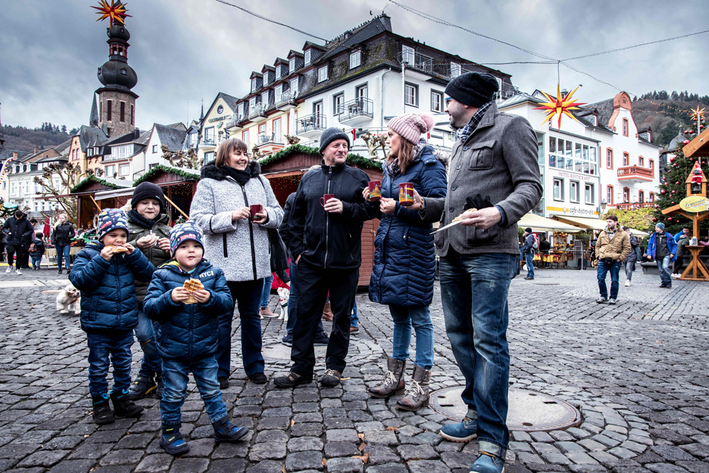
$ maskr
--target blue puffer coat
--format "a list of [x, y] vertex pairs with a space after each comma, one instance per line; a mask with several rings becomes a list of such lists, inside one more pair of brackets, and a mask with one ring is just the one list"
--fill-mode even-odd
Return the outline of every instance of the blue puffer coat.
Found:
[[[371, 300], [378, 303], [408, 306], [427, 306], [432, 302], [435, 270], [435, 255], [431, 224], [422, 221], [417, 211], [401, 206], [397, 202], [394, 214], [390, 215], [382, 214], [379, 228], [375, 240], [375, 254], [372, 274], [369, 287], [369, 295]], [[419, 153], [403, 175], [399, 174], [392, 179], [385, 169], [382, 181], [382, 196], [398, 200], [399, 194], [398, 187], [400, 183], [411, 182], [418, 193], [425, 197], [445, 197], [447, 186], [446, 172], [442, 163], [435, 158], [432, 147], [426, 145]]]
[[[162, 357], [171, 359], [190, 360], [198, 359], [215, 354], [218, 346], [217, 335], [218, 330], [217, 315], [233, 310], [233, 301], [223, 271], [203, 258], [191, 275], [181, 270], [177, 262], [172, 260], [158, 267], [148, 288], [143, 304], [144, 311], [148, 317], [159, 322], [156, 338], [159, 352]], [[183, 286], [186, 280], [191, 278], [199, 279], [211, 296], [207, 303], [184, 304], [174, 302], [171, 297], [172, 289]]]
[[127, 253], [114, 255], [108, 262], [99, 255], [104, 247], [103, 243], [95, 241], [90, 243], [78, 253], [69, 276], [71, 283], [81, 291], [81, 328], [86, 332], [126, 331], [136, 327], [138, 320], [138, 306], [134, 280], [149, 281], [155, 268], [137, 247], [129, 256]]

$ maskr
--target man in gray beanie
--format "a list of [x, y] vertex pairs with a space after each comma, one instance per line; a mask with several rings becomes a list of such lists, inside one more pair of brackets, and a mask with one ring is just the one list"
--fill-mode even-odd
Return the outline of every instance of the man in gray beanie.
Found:
[[315, 362], [314, 340], [328, 293], [333, 314], [333, 326], [327, 349], [325, 374], [319, 379], [323, 386], [332, 387], [339, 384], [348, 353], [350, 330], [350, 319], [357, 287], [361, 260], [361, 234], [363, 222], [377, 216], [377, 208], [365, 201], [362, 192], [369, 182], [367, 174], [362, 170], [348, 166], [346, 160], [350, 144], [349, 137], [338, 128], [328, 128], [321, 136], [320, 152], [323, 158], [321, 166], [310, 170], [303, 176], [297, 190], [290, 214], [284, 217], [289, 223], [288, 245], [298, 273], [297, 284], [298, 301], [296, 321], [294, 325], [291, 357], [293, 364], [289, 373], [274, 380], [277, 387], [285, 388], [312, 381]]
[[506, 334], [508, 323], [507, 299], [510, 280], [517, 273], [519, 252], [517, 221], [540, 201], [542, 190], [537, 154], [537, 136], [527, 120], [522, 117], [500, 113], [494, 101], [499, 82], [488, 73], [466, 73], [452, 80], [446, 88], [446, 108], [451, 126], [458, 131], [458, 139], [452, 149], [446, 198], [421, 198], [415, 195], [415, 207], [419, 208], [422, 219], [429, 221], [440, 220], [441, 226], [451, 224], [454, 218], [462, 217], [462, 223], [434, 235], [440, 258], [441, 294], [447, 333], [458, 364], [467, 381], [461, 397], [469, 409], [462, 422], [443, 426], [440, 433], [447, 440], [466, 442], [477, 437], [480, 454], [472, 466], [470, 472], [499, 473], [503, 470], [510, 434], [506, 425], [510, 360]]

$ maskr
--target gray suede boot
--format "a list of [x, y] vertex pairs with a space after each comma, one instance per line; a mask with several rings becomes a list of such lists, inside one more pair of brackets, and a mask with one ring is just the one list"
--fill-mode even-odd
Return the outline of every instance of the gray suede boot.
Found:
[[405, 396], [397, 401], [397, 408], [409, 411], [416, 411], [422, 407], [428, 405], [429, 401], [429, 387], [431, 374], [431, 370], [427, 370], [415, 364], [411, 383], [406, 392]]
[[368, 392], [373, 398], [385, 398], [390, 396], [396, 392], [405, 388], [404, 374], [405, 372], [406, 361], [398, 360], [387, 356], [387, 365], [388, 371], [386, 374], [382, 383], [369, 389]]

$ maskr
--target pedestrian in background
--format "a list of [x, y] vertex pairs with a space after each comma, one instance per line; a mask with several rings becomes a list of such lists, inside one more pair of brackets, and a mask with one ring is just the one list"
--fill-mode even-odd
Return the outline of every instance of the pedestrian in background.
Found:
[[[215, 163], [204, 166], [201, 171], [201, 178], [191, 205], [190, 217], [204, 231], [205, 257], [224, 272], [234, 304], [232, 309], [219, 318], [219, 346], [217, 354], [220, 388], [224, 389], [229, 387], [231, 343], [231, 330], [234, 307], [238, 306], [241, 323], [242, 360], [245, 371], [251, 381], [258, 384], [265, 384], [267, 379], [264, 373], [265, 363], [261, 352], [262, 340], [259, 308], [264, 286], [263, 279], [272, 275], [270, 263], [270, 250], [268, 228], [277, 229], [283, 219], [283, 211], [276, 198], [268, 180], [260, 175], [260, 164], [256, 161], [249, 161], [247, 144], [235, 137], [222, 142], [219, 146]], [[252, 216], [250, 206], [261, 205], [262, 209]]]
[[527, 227], [523, 234], [523, 240], [522, 253], [525, 259], [525, 263], [527, 267], [527, 274], [524, 279], [527, 280], [533, 280], [535, 275], [534, 274], [534, 267], [533, 263], [535, 251], [535, 243], [536, 241], [530, 227]]
[[[597, 277], [600, 294], [600, 298], [596, 302], [600, 304], [607, 302], [612, 305], [617, 303], [619, 287], [619, 274], [622, 262], [627, 258], [631, 250], [629, 235], [618, 227], [618, 216], [610, 214], [606, 218], [607, 227], [599, 233], [595, 248], [595, 254], [598, 259]], [[611, 276], [610, 299], [608, 297], [608, 291], [606, 280], [609, 271]]]
[[40, 232], [35, 233], [35, 238], [30, 245], [29, 254], [31, 258], [33, 270], [39, 270], [42, 258], [45, 252], [45, 248], [44, 243], [42, 239], [43, 234]]
[[[374, 398], [386, 398], [405, 387], [406, 363], [409, 357], [412, 326], [416, 334], [416, 355], [411, 381], [404, 397], [395, 403], [398, 409], [415, 411], [428, 404], [430, 379], [434, 358], [434, 333], [429, 307], [432, 301], [435, 270], [435, 254], [431, 223], [422, 221], [417, 211], [399, 201], [399, 185], [410, 182], [421, 196], [439, 198], [445, 197], [447, 182], [445, 167], [434, 155], [434, 149], [421, 139], [433, 126], [433, 119], [430, 115], [406, 114], [392, 119], [388, 125], [387, 145], [390, 151], [384, 170], [378, 204], [380, 223], [375, 239], [375, 253], [368, 294], [372, 301], [388, 306], [393, 322], [392, 356], [387, 358], [387, 371], [380, 383], [367, 391]], [[363, 190], [363, 197], [371, 203], [369, 187]]]
[[499, 83], [492, 74], [471, 72], [455, 77], [446, 87], [446, 109], [452, 127], [458, 130], [458, 139], [453, 146], [446, 198], [418, 198], [422, 218], [426, 221], [440, 220], [442, 226], [451, 224], [455, 218], [461, 217], [461, 224], [435, 234], [435, 244], [439, 248], [441, 296], [447, 333], [458, 365], [467, 382], [461, 397], [469, 409], [462, 422], [442, 426], [440, 433], [445, 439], [464, 442], [477, 437], [479, 455], [471, 467], [470, 472], [499, 473], [503, 470], [509, 442], [509, 430], [506, 426], [510, 362], [507, 338], [509, 285], [517, 270], [519, 250], [517, 222], [541, 200], [543, 190], [539, 171], [537, 137], [529, 122], [523, 117], [500, 113], [494, 100]]
[[649, 260], [655, 260], [660, 273], [660, 277], [661, 281], [660, 288], [671, 288], [672, 284], [672, 280], [670, 270], [670, 263], [674, 261], [676, 257], [676, 249], [677, 245], [670, 233], [665, 231], [665, 224], [660, 222], [656, 224], [655, 231], [650, 237], [648, 243], [647, 256]]
[[70, 250], [71, 241], [75, 235], [75, 230], [72, 224], [68, 222], [66, 214], [61, 213], [57, 218], [58, 222], [55, 226], [51, 236], [51, 242], [56, 250], [56, 259], [58, 267], [58, 273], [62, 274], [62, 264], [64, 263], [68, 273], [71, 269]]
[[21, 266], [26, 257], [27, 252], [31, 240], [34, 235], [34, 230], [22, 211], [16, 210], [13, 217], [8, 218], [3, 225], [2, 230], [6, 237], [6, 248], [8, 267], [5, 273], [10, 273], [14, 262], [17, 275], [21, 275]]
[[631, 246], [631, 250], [628, 255], [625, 261], [625, 274], [626, 276], [625, 287], [629, 287], [631, 283], [633, 273], [635, 269], [635, 264], [637, 260], [637, 249], [639, 248], [639, 244], [637, 238], [631, 234], [630, 227], [624, 226], [622, 230], [628, 234]]

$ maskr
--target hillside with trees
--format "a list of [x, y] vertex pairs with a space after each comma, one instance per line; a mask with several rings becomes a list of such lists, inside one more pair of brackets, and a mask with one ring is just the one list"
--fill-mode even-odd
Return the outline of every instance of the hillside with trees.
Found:
[[76, 128], [68, 130], [65, 124], [60, 126], [48, 122], [44, 122], [39, 128], [32, 129], [20, 126], [12, 127], [14, 126], [5, 125], [1, 128], [5, 138], [4, 149], [9, 150], [24, 152], [32, 152], [35, 146], [41, 149], [58, 145], [68, 140], [74, 134], [78, 131]]
[[683, 130], [690, 128], [696, 128], [696, 124], [693, 124], [690, 118], [691, 109], [709, 107], [709, 95], [701, 96], [695, 93], [673, 91], [669, 93], [664, 90], [644, 94], [633, 102], [633, 117], [639, 129], [644, 129], [650, 126], [653, 133], [653, 142], [665, 146], [678, 134], [681, 126]]

